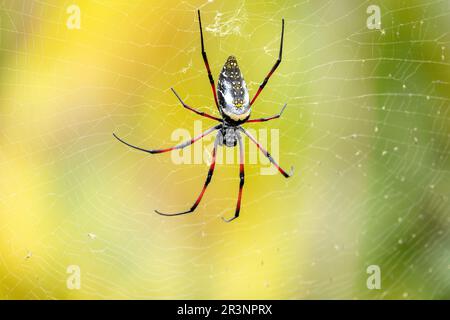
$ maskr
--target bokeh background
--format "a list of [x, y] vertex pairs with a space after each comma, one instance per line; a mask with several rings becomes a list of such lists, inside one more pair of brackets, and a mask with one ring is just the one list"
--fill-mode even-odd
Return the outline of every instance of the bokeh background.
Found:
[[[450, 44], [450, 2], [433, 0], [319, 1], [62, 1], [0, 0], [0, 298], [5, 299], [194, 299], [251, 298], [290, 299], [449, 299], [450, 295]], [[201, 55], [196, 10], [201, 8], [206, 46], [215, 79], [228, 55], [235, 55], [253, 94], [278, 55], [281, 17], [286, 19], [284, 60], [253, 107], [254, 117], [274, 115], [286, 101], [289, 105], [281, 119], [250, 126], [280, 130], [279, 161], [283, 167], [295, 166], [295, 176], [287, 180], [280, 175], [260, 175], [261, 164], [247, 165], [241, 217], [231, 224], [223, 223], [220, 217], [233, 215], [238, 187], [238, 169], [235, 164], [219, 165], [197, 213], [172, 219], [155, 215], [153, 209], [172, 211], [190, 208], [202, 186], [207, 172], [207, 164], [175, 165], [168, 154], [151, 156], [127, 148], [112, 138], [113, 131], [137, 145], [152, 147], [173, 145], [171, 134], [180, 127], [193, 132], [196, 115], [183, 109], [170, 91], [172, 85], [190, 105], [216, 113]], [[381, 30], [368, 30], [366, 7], [374, 4], [381, 8]], [[381, 270], [381, 290], [369, 290], [366, 285], [368, 265], [378, 265]], [[81, 30], [67, 29], [67, 8], [74, 3], [81, 9]], [[81, 272], [81, 289], [69, 290], [66, 285], [69, 265], [79, 265]], [[203, 129], [213, 124], [207, 119], [202, 119]]]

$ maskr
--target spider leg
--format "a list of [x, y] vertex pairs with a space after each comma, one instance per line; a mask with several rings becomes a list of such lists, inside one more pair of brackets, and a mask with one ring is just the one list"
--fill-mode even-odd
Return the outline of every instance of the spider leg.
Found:
[[185, 108], [201, 116], [205, 117], [222, 122], [224, 121], [222, 119], [208, 114], [204, 112], [199, 111], [191, 107], [184, 103], [184, 102], [173, 88], [171, 88], [172, 91], [176, 96], [180, 102], [183, 106]]
[[252, 105], [263, 89], [271, 76], [277, 68], [281, 62], [282, 58], [283, 43], [284, 35], [284, 19], [282, 19], [282, 25], [281, 40], [280, 45], [279, 56], [277, 60], [274, 65], [261, 84], [257, 92], [253, 98], [250, 103], [250, 105]]
[[205, 182], [201, 192], [200, 193], [192, 207], [188, 210], [183, 212], [167, 214], [168, 213], [163, 213], [157, 210], [155, 210], [156, 213], [165, 216], [176, 216], [190, 213], [194, 211], [199, 204], [205, 192], [207, 187], [211, 181], [215, 166], [216, 160], [216, 153], [217, 147], [219, 140], [219, 133], [216, 137], [212, 153], [212, 158], [211, 162]]
[[198, 10], [198, 16], [200, 32], [201, 40], [202, 55], [207, 72], [210, 83], [214, 97], [214, 100], [217, 108], [219, 108], [218, 100], [217, 95], [216, 89], [214, 81], [210, 68], [206, 52], [204, 48], [204, 44], [202, 28], [200, 12], [200, 10]]
[[114, 133], [113, 134], [114, 137], [121, 142], [126, 145], [137, 150], [143, 151], [152, 154], [163, 153], [178, 149], [181, 149], [186, 147], [192, 144], [201, 139], [205, 136], [216, 130], [220, 129], [222, 125], [220, 124], [219, 124], [207, 130], [201, 134], [191, 139], [181, 143], [173, 147], [168, 148], [164, 149], [156, 149], [150, 150], [141, 148], [130, 144], [126, 142], [120, 138]]
[[288, 173], [279, 166], [277, 162], [273, 159], [269, 152], [262, 147], [252, 135], [243, 128], [239, 126], [239, 128], [244, 134], [248, 136], [251, 141], [256, 144], [256, 145], [260, 150], [269, 160], [278, 170], [284, 177], [288, 178], [293, 175], [293, 167], [291, 167], [291, 169], [289, 173]]
[[252, 123], [263, 122], [275, 119], [280, 118], [283, 112], [287, 105], [286, 103], [282, 108], [280, 112], [276, 115], [271, 117], [255, 119], [251, 119], [245, 122], [249, 123]]
[[244, 184], [244, 151], [242, 142], [242, 138], [238, 134], [237, 137], [239, 144], [240, 163], [240, 167], [239, 173], [240, 181], [238, 197], [237, 203], [234, 216], [232, 218], [228, 219], [227, 219], [223, 217], [221, 218], [226, 222], [230, 222], [239, 217], [240, 208], [241, 206], [242, 192]]

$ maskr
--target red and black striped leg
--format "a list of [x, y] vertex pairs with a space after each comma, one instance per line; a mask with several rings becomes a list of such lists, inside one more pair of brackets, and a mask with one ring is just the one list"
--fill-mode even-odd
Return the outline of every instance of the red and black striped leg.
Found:
[[193, 205], [189, 210], [183, 212], [166, 214], [168, 213], [163, 213], [157, 210], [155, 210], [156, 213], [165, 216], [176, 216], [190, 213], [194, 211], [197, 207], [202, 199], [203, 196], [212, 178], [213, 173], [214, 171], [216, 160], [216, 153], [217, 147], [219, 140], [219, 133], [216, 137], [212, 153], [212, 158], [210, 166], [208, 172], [207, 177], [201, 192], [200, 193], [197, 199]]
[[280, 45], [279, 56], [277, 60], [274, 65], [261, 84], [257, 92], [253, 98], [250, 103], [250, 105], [252, 105], [263, 89], [267, 83], [269, 79], [275, 71], [281, 62], [282, 58], [283, 43], [284, 35], [284, 19], [282, 19], [282, 24], [281, 41]]
[[246, 122], [248, 123], [252, 123], [263, 122], [275, 119], [280, 118], [283, 112], [287, 105], [286, 103], [282, 108], [280, 112], [276, 115], [271, 117], [255, 119], [251, 119]]
[[289, 173], [288, 173], [279, 166], [277, 162], [273, 159], [269, 152], [262, 147], [252, 135], [243, 128], [239, 126], [239, 128], [244, 134], [248, 136], [251, 141], [256, 144], [256, 145], [260, 150], [269, 160], [278, 170], [284, 177], [288, 178], [292, 176], [293, 174], [293, 167], [291, 167], [291, 169]]
[[214, 81], [210, 68], [206, 52], [204, 48], [204, 44], [202, 28], [200, 12], [200, 10], [198, 10], [198, 17], [200, 30], [201, 42], [202, 56], [207, 70], [208, 76], [213, 94], [215, 103], [217, 108], [219, 108], [217, 94]]
[[201, 116], [205, 117], [222, 122], [224, 121], [222, 119], [208, 114], [204, 112], [199, 111], [191, 107], [184, 103], [184, 102], [181, 98], [173, 88], [171, 88], [172, 91], [176, 96], [180, 102], [183, 106], [185, 108]]
[[226, 222], [230, 222], [239, 217], [240, 210], [241, 206], [242, 193], [244, 184], [244, 151], [242, 141], [242, 139], [238, 134], [237, 137], [239, 144], [240, 163], [239, 172], [240, 181], [238, 197], [235, 213], [233, 217], [229, 219], [225, 219], [223, 216], [222, 219]]
[[114, 133], [113, 134], [114, 137], [121, 142], [126, 145], [137, 150], [143, 151], [148, 153], [153, 154], [168, 152], [173, 150], [180, 149], [184, 148], [192, 144], [201, 139], [212, 132], [221, 128], [223, 124], [219, 124], [207, 130], [201, 134], [189, 140], [170, 148], [162, 149], [158, 149], [150, 150], [141, 148], [130, 144], [126, 142], [120, 138]]

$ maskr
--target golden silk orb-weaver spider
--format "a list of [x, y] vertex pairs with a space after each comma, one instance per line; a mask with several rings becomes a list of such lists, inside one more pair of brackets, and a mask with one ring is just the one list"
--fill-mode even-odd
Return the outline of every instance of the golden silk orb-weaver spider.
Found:
[[244, 181], [244, 154], [241, 133], [247, 136], [280, 172], [286, 178], [290, 177], [293, 173], [293, 166], [289, 173], [282, 169], [272, 157], [269, 152], [262, 147], [252, 135], [240, 125], [244, 123], [250, 123], [263, 122], [279, 118], [282, 114], [286, 106], [285, 103], [279, 113], [271, 117], [254, 119], [250, 119], [251, 107], [267, 83], [270, 78], [281, 62], [282, 57], [284, 30], [284, 19], [282, 19], [281, 41], [278, 58], [270, 71], [260, 85], [254, 97], [250, 100], [247, 87], [235, 57], [229, 56], [222, 69], [219, 75], [217, 90], [215, 84], [208, 61], [204, 44], [200, 12], [198, 9], [198, 17], [200, 32], [202, 55], [207, 72], [215, 102], [221, 117], [217, 117], [197, 110], [184, 103], [184, 102], [173, 88], [171, 89], [183, 107], [199, 115], [219, 122], [219, 124], [207, 130], [201, 134], [189, 140], [170, 148], [150, 150], [141, 148], [130, 144], [126, 142], [113, 133], [114, 137], [124, 144], [132, 148], [152, 154], [163, 153], [187, 147], [211, 133], [217, 131], [213, 149], [211, 161], [205, 183], [200, 193], [195, 202], [189, 210], [176, 213], [163, 213], [157, 210], [154, 211], [160, 215], [169, 216], [176, 216], [191, 213], [197, 208], [212, 178], [216, 161], [216, 152], [218, 146], [234, 147], [239, 143], [239, 174], [240, 180], [238, 198], [234, 216], [229, 219], [222, 218], [225, 222], [229, 222], [239, 217]]

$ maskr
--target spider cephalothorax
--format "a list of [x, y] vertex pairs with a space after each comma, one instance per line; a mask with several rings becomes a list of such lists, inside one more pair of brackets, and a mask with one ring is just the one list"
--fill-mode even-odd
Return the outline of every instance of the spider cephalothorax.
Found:
[[170, 148], [150, 150], [142, 148], [132, 145], [113, 134], [119, 141], [132, 148], [153, 154], [158, 153], [162, 153], [184, 148], [196, 142], [214, 131], [218, 131], [214, 144], [212, 155], [212, 159], [204, 185], [194, 204], [189, 210], [172, 214], [162, 213], [156, 210], [155, 211], [159, 214], [167, 216], [174, 216], [181, 215], [193, 212], [199, 204], [211, 180], [215, 167], [217, 146], [235, 147], [239, 143], [239, 176], [240, 180], [238, 198], [235, 213], [233, 217], [224, 221], [229, 222], [235, 219], [239, 216], [244, 180], [244, 151], [241, 134], [242, 133], [248, 137], [280, 172], [286, 179], [292, 175], [293, 169], [288, 173], [280, 167], [267, 150], [262, 147], [252, 135], [240, 125], [244, 123], [250, 123], [263, 122], [279, 118], [287, 105], [285, 104], [279, 113], [271, 117], [255, 119], [249, 119], [252, 105], [267, 83], [269, 79], [280, 63], [282, 58], [283, 39], [284, 31], [284, 18], [282, 21], [282, 29], [279, 56], [276, 62], [259, 87], [251, 102], [248, 91], [240, 69], [234, 56], [230, 56], [227, 60], [219, 76], [217, 91], [215, 85], [211, 72], [204, 46], [200, 12], [198, 10], [202, 55], [208, 75], [216, 106], [221, 114], [221, 118], [199, 111], [187, 105], [180, 97], [172, 87], [172, 90], [184, 108], [204, 117], [218, 121], [218, 125], [212, 127], [193, 139], [189, 140]]
[[238, 137], [238, 135], [240, 139], [240, 136], [236, 126], [228, 126], [224, 125], [219, 131], [220, 136], [218, 136], [219, 141], [219, 145], [222, 146], [223, 145], [229, 147], [234, 147], [237, 145]]

